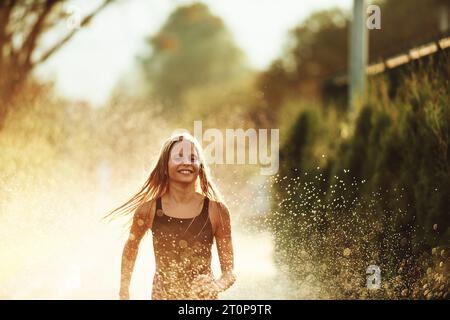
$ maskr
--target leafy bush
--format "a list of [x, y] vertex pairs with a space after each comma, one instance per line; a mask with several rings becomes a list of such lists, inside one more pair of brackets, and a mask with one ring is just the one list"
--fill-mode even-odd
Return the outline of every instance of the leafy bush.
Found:
[[[306, 283], [312, 288], [316, 288], [318, 297], [359, 298], [441, 298], [446, 297], [449, 286], [448, 271], [449, 267], [448, 252], [450, 240], [450, 174], [449, 151], [450, 117], [447, 76], [424, 66], [419, 70], [411, 70], [404, 75], [403, 83], [393, 100], [386, 95], [388, 82], [384, 77], [372, 78], [372, 91], [367, 101], [350, 120], [342, 116], [339, 124], [329, 118], [325, 108], [310, 109], [301, 112], [289, 132], [281, 152], [280, 177], [274, 187], [275, 200], [270, 218], [277, 245], [279, 262], [288, 266], [290, 273], [300, 287]], [[372, 264], [380, 265], [383, 275], [383, 289], [374, 292], [365, 288], [365, 269]]]

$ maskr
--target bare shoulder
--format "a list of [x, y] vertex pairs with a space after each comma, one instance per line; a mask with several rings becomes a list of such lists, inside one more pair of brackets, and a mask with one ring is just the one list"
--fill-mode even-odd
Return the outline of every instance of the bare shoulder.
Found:
[[135, 218], [143, 220], [148, 227], [151, 228], [152, 223], [155, 212], [156, 204], [155, 198], [145, 202], [140, 205], [136, 210], [135, 214]]
[[229, 211], [227, 207], [223, 202], [212, 200], [210, 200], [210, 203], [209, 208], [212, 213], [216, 215], [225, 214], [229, 215]]
[[213, 229], [215, 234], [219, 233], [226, 228], [228, 229], [230, 224], [231, 216], [230, 218], [230, 213], [228, 207], [224, 203], [219, 201], [211, 200], [209, 204], [209, 215]]

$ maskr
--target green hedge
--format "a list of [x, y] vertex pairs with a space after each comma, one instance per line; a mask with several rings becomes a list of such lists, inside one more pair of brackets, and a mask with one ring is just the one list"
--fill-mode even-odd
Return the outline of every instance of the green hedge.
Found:
[[[318, 297], [443, 297], [448, 291], [448, 249], [450, 242], [450, 175], [449, 150], [450, 118], [448, 73], [431, 72], [425, 67], [419, 70], [406, 72], [394, 100], [387, 96], [388, 79], [381, 77], [371, 80], [372, 91], [367, 103], [361, 106], [352, 120], [343, 119], [341, 123], [330, 122], [325, 108], [311, 108], [301, 113], [291, 129], [280, 153], [280, 177], [274, 187], [274, 200], [271, 218], [279, 262], [288, 266], [290, 274], [299, 285], [309, 281], [309, 287], [316, 288]], [[365, 290], [365, 268], [371, 264], [379, 264], [386, 279], [382, 291]], [[424, 284], [425, 279], [439, 279], [430, 284]], [[432, 260], [432, 247], [439, 257]], [[431, 278], [429, 269], [437, 275]]]

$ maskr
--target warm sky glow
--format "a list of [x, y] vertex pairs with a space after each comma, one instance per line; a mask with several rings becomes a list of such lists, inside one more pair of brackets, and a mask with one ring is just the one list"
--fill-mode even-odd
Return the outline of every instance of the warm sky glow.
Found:
[[[56, 81], [58, 88], [62, 94], [70, 98], [87, 100], [95, 104], [100, 104], [105, 101], [119, 78], [130, 68], [136, 56], [143, 50], [143, 41], [146, 36], [156, 33], [177, 4], [193, 2], [182, 0], [133, 0], [120, 2], [108, 8], [100, 15], [85, 30], [81, 30], [67, 45], [39, 70], [39, 74]], [[315, 10], [337, 6], [349, 8], [352, 0], [307, 0], [303, 1], [293, 0], [203, 0], [210, 8], [213, 13], [221, 17], [232, 32], [238, 45], [243, 49], [253, 67], [261, 69], [269, 65], [271, 61], [280, 54], [288, 30], [297, 24]], [[70, 2], [82, 12], [91, 10], [92, 2], [84, 0], [75, 0]]]

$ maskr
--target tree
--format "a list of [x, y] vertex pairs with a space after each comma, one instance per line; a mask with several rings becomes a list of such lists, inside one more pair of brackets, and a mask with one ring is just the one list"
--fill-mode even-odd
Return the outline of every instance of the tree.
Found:
[[[346, 73], [348, 62], [348, 37], [349, 17], [347, 12], [336, 8], [315, 12], [297, 26], [290, 31], [287, 44], [282, 56], [273, 62], [270, 68], [261, 74], [259, 88], [263, 91], [270, 110], [278, 110], [285, 99], [288, 95], [300, 96], [304, 98], [316, 98], [325, 90], [322, 86], [326, 80], [334, 75]], [[371, 63], [409, 49], [422, 41], [431, 39], [440, 32], [440, 19], [442, 12], [449, 9], [448, 0], [378, 0], [373, 2], [381, 7], [381, 29], [369, 30], [369, 58]], [[280, 85], [282, 79], [289, 79], [284, 85]], [[328, 94], [330, 94], [330, 88], [326, 88]], [[335, 95], [330, 95], [335, 99]]]
[[260, 75], [259, 87], [264, 93], [271, 112], [279, 110], [286, 97], [300, 95], [307, 98], [316, 97], [320, 92], [320, 84], [327, 77], [345, 68], [347, 64], [348, 17], [344, 11], [336, 8], [315, 12], [299, 25], [290, 30], [288, 39], [283, 55], [272, 64], [270, 68]]
[[[40, 42], [48, 34], [57, 33], [69, 18], [71, 13], [67, 11], [61, 0], [1, 0], [0, 5], [0, 129], [2, 128], [6, 115], [14, 105], [13, 100], [19, 93], [35, 68], [47, 60], [74, 36], [80, 28], [65, 28], [66, 32], [50, 46], [43, 48]], [[104, 0], [101, 4], [90, 13], [79, 19], [79, 27], [85, 26], [101, 11], [114, 0]]]
[[380, 5], [381, 13], [381, 29], [370, 30], [369, 43], [371, 61], [381, 57], [385, 57], [397, 53], [402, 50], [408, 50], [419, 42], [429, 39], [439, 33], [439, 21], [440, 13], [439, 11], [449, 7], [448, 2], [440, 0], [430, 0], [426, 1], [420, 0], [382, 0], [376, 2]]
[[239, 75], [245, 68], [245, 61], [241, 50], [236, 47], [230, 34], [221, 19], [211, 14], [207, 6], [199, 3], [178, 7], [169, 17], [167, 21], [156, 35], [150, 38], [148, 42], [152, 49], [151, 55], [141, 58], [143, 70], [149, 86], [149, 92], [153, 97], [162, 102], [168, 107], [178, 104], [189, 90], [204, 87], [222, 85]]

